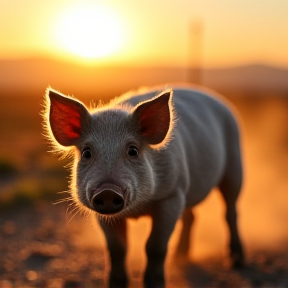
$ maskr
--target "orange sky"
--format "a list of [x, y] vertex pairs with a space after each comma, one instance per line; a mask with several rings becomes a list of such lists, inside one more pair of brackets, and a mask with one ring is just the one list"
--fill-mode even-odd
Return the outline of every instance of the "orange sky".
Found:
[[[199, 60], [206, 67], [229, 66], [253, 63], [261, 63], [288, 67], [288, 0], [216, 0], [111, 0], [99, 1], [47, 0], [0, 0], [0, 58], [44, 57], [58, 57], [70, 60], [81, 60], [86, 52], [86, 61], [101, 64], [154, 65], [171, 65], [184, 66], [188, 63], [195, 64]], [[202, 33], [198, 34], [192, 33], [192, 25], [200, 26]]]

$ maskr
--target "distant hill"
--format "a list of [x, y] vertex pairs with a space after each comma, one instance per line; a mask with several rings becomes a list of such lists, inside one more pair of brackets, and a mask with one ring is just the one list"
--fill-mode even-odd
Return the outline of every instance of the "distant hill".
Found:
[[244, 66], [232, 68], [222, 69], [208, 69], [203, 72], [203, 83], [210, 87], [221, 90], [234, 92], [244, 93], [242, 94], [249, 93], [275, 93], [286, 94], [288, 97], [288, 69], [283, 69], [275, 67], [262, 65], [252, 65], [248, 66]]
[[[0, 95], [21, 95], [42, 96], [45, 90], [48, 85], [65, 93], [81, 97], [105, 98], [114, 96], [129, 90], [144, 86], [178, 82], [186, 82], [193, 71], [187, 69], [176, 67], [114, 67], [86, 66], [45, 59], [25, 59], [23, 60], [0, 60]], [[223, 69], [208, 69], [201, 71], [201, 84], [222, 92], [241, 94], [250, 93], [279, 93], [288, 95], [288, 69], [283, 69], [261, 65], [247, 66]]]

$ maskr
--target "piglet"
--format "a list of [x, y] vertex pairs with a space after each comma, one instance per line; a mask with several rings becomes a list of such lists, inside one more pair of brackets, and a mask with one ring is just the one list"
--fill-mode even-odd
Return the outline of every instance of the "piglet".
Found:
[[167, 250], [167, 243], [178, 219], [182, 217], [183, 225], [177, 250], [179, 255], [187, 254], [189, 247], [189, 232], [194, 218], [191, 209], [205, 198], [213, 187], [218, 187], [222, 195], [226, 208], [226, 219], [230, 234], [230, 256], [234, 267], [242, 267], [244, 260], [243, 252], [237, 226], [236, 202], [242, 185], [242, 169], [238, 127], [237, 122], [225, 102], [196, 88], [173, 87], [159, 92], [153, 89], [120, 97], [106, 105], [89, 110], [83, 103], [71, 97], [66, 96], [50, 88], [47, 89], [46, 97], [45, 124], [48, 136], [57, 150], [73, 156], [74, 162], [71, 172], [71, 193], [74, 200], [81, 208], [94, 211], [105, 234], [110, 255], [111, 267], [109, 282], [109, 288], [128, 288], [128, 279], [125, 267], [125, 258], [127, 249], [126, 234], [126, 219], [149, 215], [152, 219], [152, 229], [146, 244], [147, 264], [144, 276], [144, 288], [165, 288], [164, 262]]

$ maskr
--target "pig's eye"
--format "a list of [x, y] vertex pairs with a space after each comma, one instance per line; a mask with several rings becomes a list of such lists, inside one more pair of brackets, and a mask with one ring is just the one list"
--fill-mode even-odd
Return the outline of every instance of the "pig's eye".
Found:
[[86, 159], [90, 159], [92, 155], [91, 152], [90, 148], [88, 147], [87, 147], [83, 149], [82, 152], [81, 157], [83, 160]]
[[138, 155], [138, 150], [136, 146], [131, 145], [128, 149], [128, 152], [127, 152], [129, 156], [134, 157]]

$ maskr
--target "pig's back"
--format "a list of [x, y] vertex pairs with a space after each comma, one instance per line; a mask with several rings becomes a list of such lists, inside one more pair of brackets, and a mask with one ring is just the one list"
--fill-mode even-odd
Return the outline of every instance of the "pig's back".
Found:
[[[159, 157], [156, 169], [160, 171], [161, 179], [159, 179], [159, 189], [164, 191], [178, 189], [186, 195], [187, 206], [192, 206], [203, 200], [212, 188], [218, 185], [225, 172], [226, 162], [231, 149], [238, 149], [239, 138], [237, 124], [232, 114], [226, 105], [220, 100], [198, 90], [182, 88], [173, 88], [173, 99], [176, 115], [176, 125], [173, 131], [173, 139], [166, 149], [162, 153], [158, 154], [154, 157]], [[151, 98], [156, 95], [158, 91], [152, 91], [147, 93], [135, 96], [125, 101], [134, 106], [140, 102]], [[160, 198], [164, 195], [158, 194]]]

